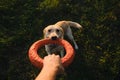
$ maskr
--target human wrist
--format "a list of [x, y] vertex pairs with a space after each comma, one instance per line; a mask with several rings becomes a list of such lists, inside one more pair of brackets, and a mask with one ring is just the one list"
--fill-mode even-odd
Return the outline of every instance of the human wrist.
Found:
[[47, 70], [45, 71], [52, 74], [57, 74], [59, 70], [59, 66], [55, 65], [57, 66], [50, 66], [50, 67], [46, 65], [47, 66], [43, 66], [43, 70]]
[[59, 69], [49, 67], [47, 66], [43, 66], [42, 71], [41, 69], [41, 73], [46, 77], [51, 78], [53, 78], [49, 80], [55, 80], [58, 70]]
[[57, 73], [57, 69], [46, 66], [43, 66], [43, 67], [39, 75], [40, 76], [36, 76], [38, 77], [34, 80], [44, 80], [42, 79], [49, 80], [55, 80], [57, 74], [55, 73]]

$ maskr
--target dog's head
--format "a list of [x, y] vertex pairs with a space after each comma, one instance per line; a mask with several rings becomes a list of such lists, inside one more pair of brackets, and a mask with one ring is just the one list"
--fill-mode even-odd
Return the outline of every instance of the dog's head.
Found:
[[44, 38], [49, 38], [53, 40], [55, 40], [59, 38], [63, 38], [64, 33], [62, 28], [55, 25], [51, 25], [47, 26], [43, 31], [44, 35]]

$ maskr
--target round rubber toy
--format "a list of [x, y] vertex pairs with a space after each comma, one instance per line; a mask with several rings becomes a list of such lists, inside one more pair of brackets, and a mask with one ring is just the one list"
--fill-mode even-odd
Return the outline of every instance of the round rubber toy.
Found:
[[60, 45], [64, 47], [66, 51], [66, 55], [62, 58], [61, 57], [62, 65], [65, 67], [67, 67], [73, 60], [75, 53], [74, 55], [74, 50], [70, 43], [69, 44], [66, 40], [60, 39], [55, 40], [45, 39], [41, 39], [43, 40], [39, 40], [32, 44], [32, 46], [30, 48], [28, 53], [29, 57], [30, 60], [33, 65], [39, 68], [42, 68], [43, 66], [43, 59], [39, 56], [37, 52], [39, 48], [47, 44], [56, 44]]

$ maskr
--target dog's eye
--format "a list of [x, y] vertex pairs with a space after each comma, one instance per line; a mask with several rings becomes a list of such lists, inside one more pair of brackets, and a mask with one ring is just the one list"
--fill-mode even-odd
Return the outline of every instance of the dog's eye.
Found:
[[51, 29], [49, 29], [48, 32], [51, 32]]
[[56, 32], [60, 32], [59, 28], [58, 30], [57, 28]]

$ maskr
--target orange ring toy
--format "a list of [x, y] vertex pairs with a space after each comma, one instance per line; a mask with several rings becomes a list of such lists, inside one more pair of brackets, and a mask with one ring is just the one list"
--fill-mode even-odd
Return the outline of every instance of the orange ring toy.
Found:
[[28, 53], [29, 57], [30, 60], [33, 65], [39, 68], [42, 68], [43, 66], [43, 59], [41, 58], [40, 57], [37, 52], [39, 48], [47, 44], [56, 44], [60, 45], [64, 47], [66, 51], [66, 55], [62, 58], [61, 57], [62, 64], [65, 68], [66, 67], [73, 61], [75, 54], [74, 55], [74, 50], [70, 43], [69, 44], [66, 40], [60, 39], [55, 40], [45, 39], [41, 39], [43, 40], [39, 40], [32, 44], [32, 46], [30, 48]]

